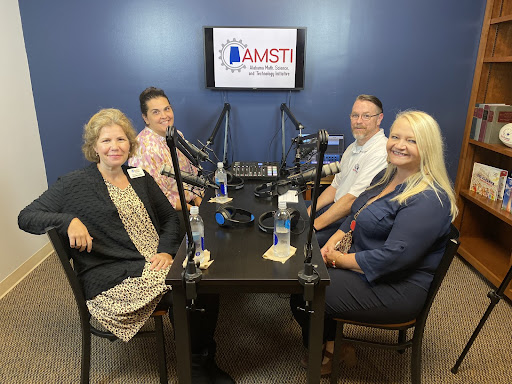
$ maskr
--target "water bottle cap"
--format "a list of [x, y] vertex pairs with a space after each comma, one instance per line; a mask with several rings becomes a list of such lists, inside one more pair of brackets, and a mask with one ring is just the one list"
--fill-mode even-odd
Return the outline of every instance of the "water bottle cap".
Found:
[[223, 162], [218, 162], [217, 165], [218, 168], [223, 168]]
[[192, 206], [190, 209], [190, 213], [193, 215], [195, 215], [199, 214], [199, 207], [197, 206]]
[[278, 209], [281, 210], [285, 210], [287, 208], [286, 203], [285, 201], [280, 201], [282, 202], [278, 202]]

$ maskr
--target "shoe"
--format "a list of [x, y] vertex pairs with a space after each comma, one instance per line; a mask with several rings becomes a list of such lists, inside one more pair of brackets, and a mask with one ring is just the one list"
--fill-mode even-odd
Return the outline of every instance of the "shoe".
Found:
[[230, 376], [230, 375], [218, 367], [213, 357], [204, 362], [204, 368], [209, 377], [212, 384], [235, 384], [235, 382]]
[[204, 360], [202, 355], [192, 355], [191, 366], [191, 382], [195, 384], [211, 384], [212, 382], [210, 376], [205, 368]]
[[[354, 367], [357, 363], [357, 359], [355, 349], [352, 345], [343, 343], [342, 347], [341, 356], [340, 360], [348, 367]], [[333, 354], [324, 348], [322, 356], [321, 375], [330, 375], [332, 371], [332, 366]], [[300, 363], [301, 366], [306, 369], [308, 368], [308, 361], [309, 355], [305, 354], [301, 360]], [[327, 361], [323, 361], [327, 359]]]

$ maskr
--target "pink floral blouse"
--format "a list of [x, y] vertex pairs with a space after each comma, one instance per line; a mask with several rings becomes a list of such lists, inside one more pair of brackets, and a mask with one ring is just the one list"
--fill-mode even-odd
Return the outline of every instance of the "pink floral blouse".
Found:
[[[170, 151], [166, 142], [166, 138], [159, 135], [147, 127], [138, 134], [137, 139], [139, 143], [139, 147], [135, 154], [128, 161], [129, 165], [135, 167], [141, 167], [149, 173], [153, 177], [164, 193], [174, 208], [176, 208], [176, 204], [179, 200], [179, 193], [177, 187], [176, 180], [167, 176], [161, 175], [160, 171], [163, 164], [169, 164], [172, 168], [172, 161]], [[197, 174], [197, 168], [177, 149], [178, 158], [181, 171], [187, 172], [193, 174]], [[185, 191], [185, 197], [188, 203], [196, 197], [202, 195], [202, 190], [184, 183]], [[183, 137], [183, 133], [177, 132]]]

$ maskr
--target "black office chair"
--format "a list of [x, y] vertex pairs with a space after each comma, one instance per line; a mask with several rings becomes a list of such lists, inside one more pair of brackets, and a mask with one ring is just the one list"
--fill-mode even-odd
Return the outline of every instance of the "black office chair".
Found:
[[[357, 344], [397, 350], [402, 353], [407, 348], [412, 347], [411, 364], [411, 382], [414, 384], [421, 384], [421, 353], [422, 341], [427, 318], [433, 301], [455, 255], [459, 246], [459, 232], [452, 223], [445, 251], [438, 267], [435, 273], [423, 308], [418, 316], [414, 319], [408, 322], [396, 324], [372, 324], [335, 318], [337, 322], [334, 353], [333, 360], [331, 378], [331, 384], [337, 383], [339, 374], [339, 363], [341, 355], [343, 342], [347, 342]], [[344, 336], [343, 329], [345, 324], [395, 331], [398, 331], [398, 343], [388, 343]], [[407, 329], [414, 327], [414, 332], [412, 338], [407, 339]]]
[[[96, 329], [90, 322], [91, 315], [88, 310], [81, 286], [70, 262], [71, 257], [67, 243], [60, 235], [53, 227], [47, 233], [62, 265], [73, 292], [78, 307], [81, 325], [82, 337], [81, 384], [89, 383], [91, 348], [91, 334], [112, 341], [119, 339], [110, 332]], [[156, 340], [158, 357], [160, 379], [160, 383], [168, 383], [166, 360], [164, 332], [163, 331], [163, 316], [168, 312], [164, 310], [156, 310], [152, 315], [155, 322], [155, 331], [141, 331], [135, 337], [149, 336], [154, 335]]]

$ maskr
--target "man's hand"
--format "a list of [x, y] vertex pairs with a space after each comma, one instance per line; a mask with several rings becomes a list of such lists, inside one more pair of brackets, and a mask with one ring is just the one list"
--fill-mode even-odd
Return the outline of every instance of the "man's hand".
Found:
[[92, 241], [93, 239], [90, 235], [86, 227], [78, 218], [74, 218], [70, 223], [68, 227], [67, 233], [69, 238], [70, 243], [69, 244], [71, 248], [79, 249], [80, 252], [84, 251], [86, 248], [88, 253], [90, 253], [92, 248]]
[[171, 266], [173, 262], [173, 256], [167, 253], [158, 253], [153, 256], [150, 259], [151, 264], [149, 268], [150, 270], [159, 271], [163, 269], [165, 269]]

